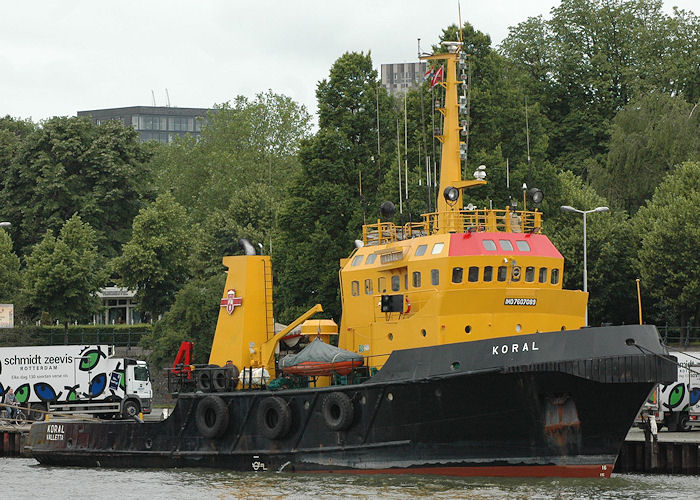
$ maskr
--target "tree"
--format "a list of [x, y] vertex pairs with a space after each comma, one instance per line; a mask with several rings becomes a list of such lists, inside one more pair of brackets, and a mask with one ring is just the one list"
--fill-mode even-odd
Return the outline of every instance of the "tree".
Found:
[[26, 259], [27, 264], [23, 274], [23, 286], [28, 302], [35, 311], [48, 313], [52, 319], [56, 319], [65, 325], [65, 342], [68, 342], [68, 323], [75, 321], [83, 321], [99, 309], [100, 303], [96, 292], [105, 285], [106, 273], [97, 250], [95, 231], [75, 213], [63, 226], [57, 238], [48, 230]]
[[186, 282], [189, 276], [188, 253], [192, 241], [197, 238], [196, 231], [190, 224], [185, 210], [171, 195], [165, 194], [160, 196], [149, 206], [141, 210], [134, 220], [131, 240], [123, 247], [121, 254], [112, 261], [112, 268], [119, 276], [117, 283], [135, 291], [140, 310], [157, 316], [165, 312], [172, 303], [176, 293]]
[[[331, 67], [329, 79], [319, 82], [317, 90], [319, 109], [319, 130], [313, 138], [303, 141], [299, 151], [300, 171], [287, 186], [290, 195], [282, 204], [278, 218], [278, 239], [273, 245], [273, 258], [278, 284], [275, 291], [277, 316], [283, 321], [290, 321], [316, 303], [321, 303], [328, 315], [339, 318], [340, 310], [337, 274], [340, 260], [350, 253], [353, 240], [359, 236], [361, 225], [368, 213], [372, 216], [378, 212], [381, 183], [389, 161], [384, 159], [388, 149], [394, 155], [396, 123], [394, 119], [396, 111], [385, 89], [380, 86], [369, 54], [345, 53]], [[377, 106], [379, 106], [381, 157], [377, 148]]]
[[700, 326], [700, 255], [697, 250], [700, 246], [700, 218], [698, 218], [698, 208], [700, 204], [700, 162], [685, 162], [672, 173], [668, 174], [655, 191], [652, 200], [639, 210], [635, 218], [636, 231], [641, 241], [638, 256], [643, 288], [649, 292], [657, 304], [655, 308], [657, 314], [664, 312], [680, 322], [682, 326], [692, 323]]
[[16, 295], [21, 287], [20, 274], [20, 261], [12, 249], [12, 240], [4, 228], [0, 228], [0, 303], [13, 303], [16, 299]]
[[[595, 169], [595, 175], [591, 175], [591, 180], [600, 193], [605, 193], [612, 203], [633, 213], [647, 200], [651, 198], [654, 190], [668, 172], [671, 172], [676, 165], [688, 160], [700, 160], [700, 113], [693, 112], [693, 106], [687, 103], [681, 98], [658, 93], [643, 96], [631, 102], [616, 115], [612, 122], [611, 134], [606, 167]], [[633, 178], [636, 182], [628, 182]]]
[[[636, 248], [634, 233], [624, 211], [607, 212], [587, 215], [587, 243], [589, 310], [589, 324], [594, 325], [604, 322], [617, 323], [631, 323], [637, 320], [637, 307], [635, 279], [638, 275], [634, 260]], [[583, 243], [582, 216], [578, 214], [563, 213], [553, 214], [544, 221], [544, 229], [564, 258], [563, 286], [567, 289], [582, 289]], [[581, 210], [588, 210], [601, 206], [606, 206], [607, 202], [579, 177], [571, 172], [565, 171], [559, 175], [561, 194], [553, 204], [558, 205], [570, 205]]]
[[156, 323], [151, 334], [144, 338], [142, 342], [145, 347], [151, 350], [150, 360], [153, 365], [158, 367], [165, 366], [172, 361], [181, 342], [185, 340], [194, 342], [194, 363], [206, 364], [213, 340], [218, 314], [220, 309], [221, 294], [225, 284], [225, 275], [222, 273], [205, 279], [198, 278], [191, 281], [178, 291], [173, 305], [160, 321]]
[[148, 191], [150, 180], [144, 164], [147, 158], [146, 150], [140, 145], [136, 131], [113, 120], [98, 126], [84, 118], [56, 117], [46, 121], [39, 127], [24, 136], [6, 172], [0, 202], [7, 220], [12, 221], [16, 247], [23, 253], [48, 229], [56, 231], [73, 213], [77, 213], [94, 228], [100, 253], [108, 258], [116, 255], [122, 244], [128, 240], [131, 223]]

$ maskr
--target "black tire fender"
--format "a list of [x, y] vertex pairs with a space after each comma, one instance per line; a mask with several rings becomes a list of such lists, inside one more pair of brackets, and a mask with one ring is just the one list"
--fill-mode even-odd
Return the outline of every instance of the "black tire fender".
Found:
[[290, 408], [285, 400], [276, 396], [264, 398], [259, 405], [257, 413], [257, 425], [260, 432], [269, 439], [280, 439], [287, 435], [290, 429], [292, 418]]
[[218, 369], [212, 371], [211, 386], [215, 392], [224, 392], [228, 390], [229, 386], [229, 382], [230, 378], [226, 369]]
[[196, 381], [197, 389], [204, 392], [210, 392], [212, 385], [212, 378], [210, 370], [204, 370], [197, 373], [196, 371]]
[[195, 418], [196, 425], [200, 433], [207, 438], [216, 438], [222, 435], [229, 425], [229, 413], [227, 405], [221, 397], [212, 395], [202, 398], [197, 405], [196, 409]]
[[334, 392], [325, 396], [323, 400], [321, 409], [326, 426], [330, 429], [336, 431], [345, 430], [351, 426], [354, 418], [354, 406], [352, 400], [345, 393], [339, 392]]

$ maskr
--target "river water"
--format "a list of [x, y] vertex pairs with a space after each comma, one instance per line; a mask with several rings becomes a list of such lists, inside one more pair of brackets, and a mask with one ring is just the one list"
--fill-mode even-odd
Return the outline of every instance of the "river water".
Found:
[[308, 475], [288, 473], [245, 473], [204, 469], [110, 469], [51, 467], [39, 465], [34, 459], [12, 458], [0, 458], [0, 470], [3, 486], [0, 492], [0, 498], [23, 499], [48, 498], [55, 500], [67, 498], [98, 499], [106, 498], [141, 499], [180, 499], [279, 498], [302, 499], [371, 498], [392, 499], [425, 498], [478, 500], [505, 499], [626, 499], [700, 499], [700, 477], [689, 476], [613, 474], [610, 479], [533, 479], [511, 478], [450, 478], [427, 476], [400, 476]]

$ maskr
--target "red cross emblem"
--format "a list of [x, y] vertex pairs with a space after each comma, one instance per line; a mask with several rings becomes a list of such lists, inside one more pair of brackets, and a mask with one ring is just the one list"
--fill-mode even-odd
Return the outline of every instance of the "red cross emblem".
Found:
[[236, 297], [234, 288], [227, 291], [226, 297], [221, 300], [221, 307], [225, 307], [230, 316], [233, 312], [235, 307], [242, 305], [242, 297]]

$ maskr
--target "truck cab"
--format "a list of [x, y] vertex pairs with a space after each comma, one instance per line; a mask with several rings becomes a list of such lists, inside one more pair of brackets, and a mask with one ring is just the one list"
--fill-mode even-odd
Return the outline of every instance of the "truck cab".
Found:
[[125, 396], [121, 403], [121, 414], [126, 418], [135, 416], [142, 412], [146, 414], [150, 413], [151, 409], [153, 393], [148, 366], [146, 362], [141, 360], [137, 360], [125, 359], [125, 385]]

